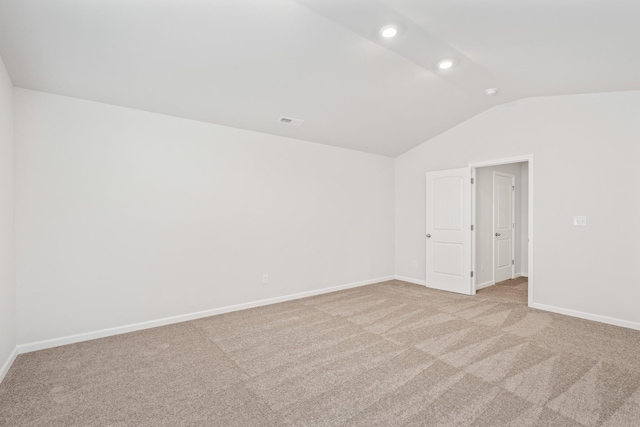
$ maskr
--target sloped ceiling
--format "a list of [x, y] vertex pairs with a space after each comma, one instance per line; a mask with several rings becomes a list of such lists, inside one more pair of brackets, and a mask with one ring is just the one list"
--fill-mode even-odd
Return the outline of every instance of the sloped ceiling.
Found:
[[[398, 155], [490, 107], [524, 97], [640, 89], [640, 0], [297, 0], [0, 0], [0, 51], [15, 86], [31, 89], [391, 156]], [[400, 31], [394, 39], [381, 39], [378, 29], [387, 24], [397, 25]], [[306, 120], [300, 127], [282, 125], [277, 121], [282, 115]], [[453, 58], [457, 66], [443, 72], [436, 65], [442, 58]], [[499, 88], [498, 96], [488, 97], [483, 91], [491, 86]]]

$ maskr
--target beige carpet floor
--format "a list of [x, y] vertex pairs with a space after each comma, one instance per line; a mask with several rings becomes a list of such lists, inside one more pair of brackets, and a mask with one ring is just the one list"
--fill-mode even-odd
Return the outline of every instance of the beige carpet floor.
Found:
[[388, 282], [174, 325], [20, 355], [0, 387], [0, 426], [488, 426], [640, 426], [640, 332], [526, 308], [526, 281], [515, 279], [481, 291], [474, 297], [455, 295], [397, 281]]

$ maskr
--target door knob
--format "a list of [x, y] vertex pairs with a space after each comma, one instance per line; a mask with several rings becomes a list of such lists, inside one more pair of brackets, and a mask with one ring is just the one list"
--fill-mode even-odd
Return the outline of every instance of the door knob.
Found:
[[499, 233], [495, 233], [496, 238], [497, 237], [501, 236], [501, 234]]
[[427, 234], [426, 236], [427, 238], [431, 238], [431, 234]]

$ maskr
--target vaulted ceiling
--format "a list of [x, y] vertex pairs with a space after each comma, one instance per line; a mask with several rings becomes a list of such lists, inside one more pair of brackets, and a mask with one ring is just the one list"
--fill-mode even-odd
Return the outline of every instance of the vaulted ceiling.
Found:
[[[524, 97], [640, 89], [640, 0], [191, 0], [0, 0], [0, 51], [15, 86], [300, 139], [391, 156], [398, 155], [490, 107]], [[382, 39], [379, 29], [388, 23], [399, 27], [396, 38]], [[306, 120], [300, 127], [278, 123], [281, 115]], [[456, 63], [450, 70], [440, 70], [437, 63], [447, 57]], [[498, 94], [489, 98], [484, 89], [498, 87]]]

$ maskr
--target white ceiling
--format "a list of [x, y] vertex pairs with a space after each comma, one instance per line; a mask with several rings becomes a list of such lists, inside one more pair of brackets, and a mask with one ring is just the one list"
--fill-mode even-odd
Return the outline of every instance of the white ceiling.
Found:
[[[0, 0], [0, 51], [15, 86], [155, 112], [392, 156], [398, 155], [490, 107], [516, 99], [533, 96], [640, 89], [640, 0], [153, 0]], [[377, 29], [390, 22], [401, 27], [396, 39], [381, 40]], [[446, 72], [437, 69], [438, 60], [453, 56], [459, 64]], [[277, 121], [282, 115], [306, 120], [300, 127], [282, 125]], [[497, 86], [501, 91], [494, 97], [486, 97], [484, 89]]]

